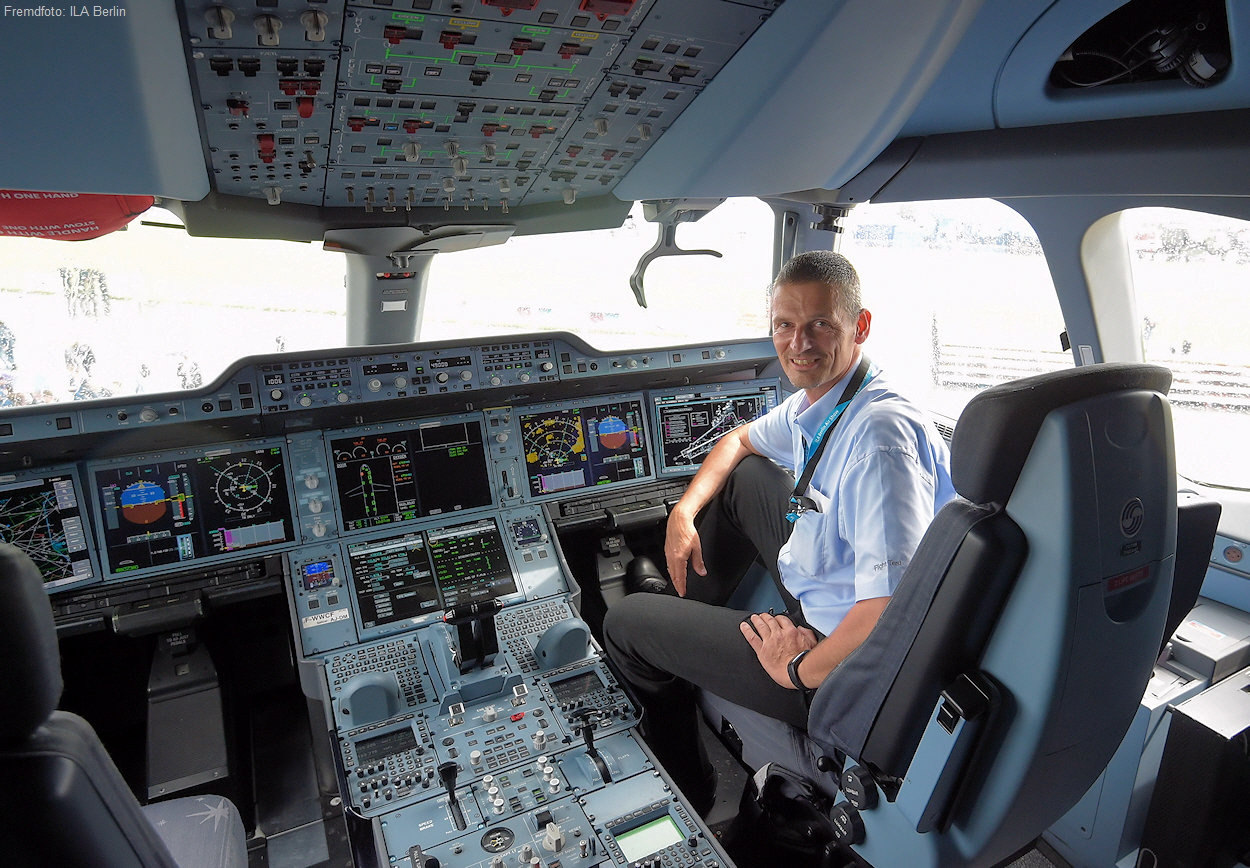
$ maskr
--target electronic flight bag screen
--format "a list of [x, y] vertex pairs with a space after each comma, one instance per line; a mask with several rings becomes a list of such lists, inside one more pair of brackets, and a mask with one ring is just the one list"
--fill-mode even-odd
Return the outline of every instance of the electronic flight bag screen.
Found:
[[104, 545], [107, 573], [114, 576], [225, 555], [242, 550], [294, 541], [282, 445], [250, 445], [165, 454], [93, 465], [91, 475], [99, 508], [97, 522]]
[[556, 404], [550, 409], [519, 415], [530, 497], [536, 497], [604, 485], [651, 478], [652, 472], [641, 398], [626, 398], [594, 404]]
[[344, 531], [354, 531], [490, 505], [492, 500], [481, 422], [478, 418], [423, 424], [406, 428], [366, 429], [330, 440], [334, 474]]
[[0, 541], [17, 547], [30, 557], [41, 573], [45, 588], [50, 591], [90, 582], [98, 578], [91, 556], [85, 522], [85, 511], [80, 504], [77, 481], [72, 471], [42, 472], [37, 475], [0, 475]]
[[656, 429], [660, 442], [660, 474], [677, 473], [696, 469], [722, 436], [742, 424], [749, 422], [776, 407], [778, 400], [778, 386], [776, 380], [765, 383], [740, 382], [670, 390], [652, 393]]

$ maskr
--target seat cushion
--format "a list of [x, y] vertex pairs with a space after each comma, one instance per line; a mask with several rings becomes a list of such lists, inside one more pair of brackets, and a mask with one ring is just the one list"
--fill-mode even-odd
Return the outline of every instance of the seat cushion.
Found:
[[229, 799], [215, 795], [187, 797], [144, 805], [143, 813], [181, 868], [247, 868], [246, 837], [239, 811]]

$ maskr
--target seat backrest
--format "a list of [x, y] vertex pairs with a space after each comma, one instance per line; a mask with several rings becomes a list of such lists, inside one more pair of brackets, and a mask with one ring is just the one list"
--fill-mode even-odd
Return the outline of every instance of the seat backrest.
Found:
[[88, 866], [99, 868], [177, 868], [172, 856], [143, 814], [142, 809], [89, 724], [77, 716], [55, 710], [62, 688], [56, 629], [40, 573], [29, 557], [16, 547], [0, 543], [0, 682], [6, 685], [5, 711], [0, 716], [0, 840], [4, 841], [6, 863], [33, 867]]
[[[1176, 530], [1176, 489], [1170, 413], [1165, 397], [1171, 372], [1154, 366], [1103, 364], [1029, 378], [987, 390], [971, 400], [952, 439], [952, 479], [961, 497], [937, 515], [874, 632], [817, 690], [809, 719], [809, 735], [828, 751], [842, 751], [883, 782], [888, 801], [906, 802], [905, 790], [922, 786], [917, 764], [937, 763], [945, 790], [921, 798], [927, 820], [912, 824], [911, 834], [929, 839], [914, 850], [879, 851], [887, 837], [906, 847], [895, 827], [858, 848], [873, 864], [925, 864], [915, 853], [935, 854], [936, 864], [991, 864], [1035, 837], [1084, 793], [1119, 745], [1144, 691], [1159, 649], [1171, 593]], [[941, 699], [965, 674], [982, 686], [990, 704], [956, 758], [926, 754]]]

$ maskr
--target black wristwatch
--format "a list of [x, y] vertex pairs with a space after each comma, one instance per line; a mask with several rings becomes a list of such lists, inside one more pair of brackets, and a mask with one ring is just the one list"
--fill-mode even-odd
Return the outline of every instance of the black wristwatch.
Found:
[[813, 692], [815, 688], [810, 688], [803, 684], [799, 675], [798, 668], [802, 661], [812, 649], [805, 649], [797, 654], [787, 665], [787, 671], [792, 684], [799, 690], [805, 694]]

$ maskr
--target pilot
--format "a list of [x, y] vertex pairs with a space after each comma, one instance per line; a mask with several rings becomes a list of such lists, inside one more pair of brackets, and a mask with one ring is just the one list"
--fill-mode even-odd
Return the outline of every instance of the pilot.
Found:
[[[954, 495], [946, 444], [921, 410], [902, 397], [862, 352], [873, 318], [862, 306], [859, 275], [841, 254], [819, 251], [801, 254], [785, 264], [770, 288], [771, 333], [780, 363], [797, 391], [771, 412], [726, 434], [709, 454], [668, 517], [665, 546], [667, 569], [677, 595], [634, 593], [609, 608], [604, 625], [606, 649], [645, 707], [644, 732], [654, 752], [703, 815], [714, 804], [715, 778], [698, 733], [695, 687], [804, 729], [811, 691], [871, 632], [936, 511]], [[741, 612], [724, 605], [756, 557], [767, 567], [788, 607], [785, 614]]]

